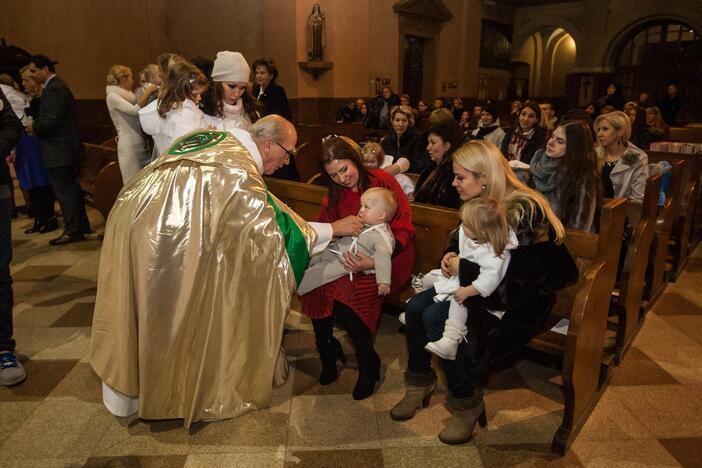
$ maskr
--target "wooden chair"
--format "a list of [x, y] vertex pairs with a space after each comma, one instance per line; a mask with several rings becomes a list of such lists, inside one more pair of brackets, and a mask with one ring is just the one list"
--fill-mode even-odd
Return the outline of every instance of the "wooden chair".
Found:
[[122, 176], [117, 162], [111, 162], [104, 166], [100, 171], [96, 179], [93, 197], [95, 206], [101, 213], [104, 219], [107, 220], [109, 213], [115, 202], [117, 197], [123, 186]]
[[[556, 357], [562, 364], [562, 373], [564, 396], [564, 413], [562, 422], [553, 439], [551, 448], [555, 453], [564, 454], [583, 426], [602, 395], [608, 380], [608, 372], [602, 365], [609, 301], [614, 283], [626, 214], [626, 199], [614, 199], [606, 203], [602, 210], [599, 235], [569, 230], [566, 235], [566, 245], [579, 266], [581, 275], [577, 284], [559, 291], [545, 331], [533, 339], [528, 346]], [[551, 327], [564, 317], [570, 320], [566, 335], [552, 331]]]
[[644, 302], [643, 307], [643, 314], [648, 311], [664, 291], [667, 284], [666, 277], [667, 265], [666, 261], [669, 241], [673, 223], [677, 215], [678, 196], [684, 162], [674, 160], [671, 164], [671, 173], [666, 194], [666, 199], [663, 206], [658, 207], [656, 223], [652, 240], [646, 277], [645, 287], [643, 295]]
[[657, 217], [657, 209], [662, 179], [661, 173], [649, 177], [646, 184], [643, 203], [641, 205], [629, 204], [639, 211], [638, 220], [627, 246], [626, 256], [620, 276], [620, 289], [613, 291], [610, 308], [610, 312], [617, 316], [615, 345], [612, 351], [615, 366], [620, 363], [642, 324], [641, 304], [651, 244], [653, 238]]
[[85, 202], [92, 206], [95, 206], [94, 194], [96, 181], [99, 173], [108, 163], [117, 161], [117, 153], [116, 149], [87, 143], [84, 143], [85, 152], [80, 161], [79, 168], [79, 184], [84, 193]]
[[669, 127], [669, 139], [672, 141], [694, 143], [702, 143], [702, 128], [696, 127], [691, 127], [688, 126], [684, 127]]
[[117, 149], [117, 144], [118, 136], [115, 136], [111, 138], [104, 141], [100, 144], [100, 146]]

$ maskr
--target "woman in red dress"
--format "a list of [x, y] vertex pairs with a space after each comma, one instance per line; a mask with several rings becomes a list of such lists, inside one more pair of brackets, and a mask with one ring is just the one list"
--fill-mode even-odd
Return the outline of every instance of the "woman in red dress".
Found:
[[[355, 347], [359, 371], [358, 379], [353, 392], [354, 399], [360, 400], [372, 395], [380, 376], [380, 359], [373, 346], [373, 340], [379, 319], [383, 297], [378, 295], [378, 290], [374, 274], [354, 274], [352, 282], [348, 275], [301, 296], [302, 312], [312, 319], [317, 347], [323, 367], [319, 380], [322, 385], [330, 384], [338, 378], [336, 359], [345, 360], [340, 344], [333, 336], [333, 323], [334, 317], [346, 329]], [[393, 176], [381, 170], [367, 169], [363, 165], [360, 147], [350, 138], [332, 136], [324, 140], [322, 146], [323, 175], [329, 188], [329, 195], [323, 201], [318, 221], [331, 223], [335, 233], [351, 230], [355, 235], [359, 234], [362, 227], [357, 217], [360, 206], [360, 196], [367, 188], [382, 187], [393, 191], [397, 199], [397, 212], [389, 224], [395, 238], [395, 247], [392, 260], [391, 293], [405, 284], [410, 276], [415, 257], [413, 244], [414, 232], [409, 203], [403, 191]], [[355, 273], [373, 269], [373, 259], [362, 254], [352, 255], [347, 252], [343, 260], [348, 270]]]

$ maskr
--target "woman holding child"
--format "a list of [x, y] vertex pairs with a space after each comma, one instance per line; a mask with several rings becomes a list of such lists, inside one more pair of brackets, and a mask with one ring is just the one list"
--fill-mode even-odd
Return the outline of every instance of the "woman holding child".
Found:
[[[322, 363], [322, 370], [319, 380], [322, 385], [330, 384], [338, 378], [336, 359], [345, 360], [340, 344], [333, 336], [333, 319], [337, 319], [347, 331], [355, 347], [359, 371], [358, 379], [353, 392], [354, 399], [360, 400], [373, 394], [380, 370], [380, 359], [373, 346], [373, 338], [376, 330], [383, 298], [374, 274], [364, 274], [359, 272], [374, 269], [374, 259], [360, 253], [353, 255], [347, 252], [342, 261], [353, 276], [346, 275], [309, 292], [301, 296], [302, 312], [311, 318], [314, 329], [316, 344]], [[332, 136], [322, 141], [322, 154], [323, 174], [329, 189], [329, 195], [324, 199], [318, 221], [331, 223], [335, 236], [359, 235], [363, 227], [358, 217], [363, 192], [372, 187], [381, 187], [393, 191], [397, 206], [396, 213], [388, 223], [394, 239], [391, 266], [390, 293], [404, 284], [409, 278], [414, 261], [414, 228], [412, 224], [409, 202], [393, 176], [381, 170], [364, 168], [360, 147], [349, 138]]]
[[[482, 386], [489, 364], [520, 348], [539, 332], [554, 302], [556, 291], [577, 278], [577, 269], [563, 244], [564, 228], [542, 195], [526, 186], [515, 176], [497, 147], [491, 142], [476, 140], [463, 145], [453, 155], [454, 186], [463, 202], [479, 198], [493, 198], [503, 207], [510, 226], [516, 235], [518, 246], [510, 251], [511, 256], [504, 278], [493, 294], [486, 297], [475, 295], [476, 301], [462, 302], [468, 309], [466, 341], [459, 342], [454, 360], [441, 359], [449, 391], [449, 403], [453, 416], [438, 437], [444, 442], [452, 444], [465, 443], [471, 439], [476, 421], [486, 425]], [[435, 302], [433, 287], [412, 298], [406, 308], [408, 355], [405, 397], [389, 412], [392, 418], [399, 421], [411, 419], [419, 408], [428, 406], [437, 378], [431, 366], [431, 355], [425, 348], [429, 342], [437, 341], [442, 337], [449, 310], [449, 301]], [[458, 276], [461, 286], [469, 285], [476, 276], [475, 264], [457, 256], [458, 248], [452, 248], [441, 260], [441, 270], [445, 277]], [[499, 318], [487, 310], [504, 311]], [[454, 294], [454, 298], [460, 302], [461, 296]]]

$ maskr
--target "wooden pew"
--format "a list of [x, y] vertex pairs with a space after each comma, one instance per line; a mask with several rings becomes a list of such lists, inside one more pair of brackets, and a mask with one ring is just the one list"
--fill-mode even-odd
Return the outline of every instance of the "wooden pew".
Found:
[[107, 164], [117, 161], [117, 149], [105, 147], [88, 143], [84, 143], [85, 152], [79, 164], [79, 183], [84, 193], [85, 202], [92, 206], [95, 206], [94, 196], [96, 183], [99, 173]]
[[[611, 293], [613, 289], [626, 214], [626, 199], [613, 199], [606, 203], [602, 210], [599, 235], [575, 231], [566, 231], [566, 245], [579, 266], [581, 275], [577, 284], [559, 291], [544, 332], [534, 338], [528, 346], [551, 355], [562, 361], [562, 373], [564, 396], [564, 414], [562, 422], [553, 439], [551, 448], [555, 453], [564, 454], [575, 439], [602, 395], [608, 381], [608, 370], [602, 365], [607, 318]], [[551, 327], [562, 318], [569, 319], [567, 336], [553, 331]]]
[[677, 216], [677, 207], [684, 161], [672, 161], [671, 166], [671, 173], [666, 194], [666, 199], [664, 205], [658, 208], [657, 219], [652, 240], [646, 277], [646, 284], [643, 296], [644, 301], [643, 308], [644, 314], [648, 311], [664, 291], [667, 284], [666, 276], [667, 268], [667, 257], [669, 241], [674, 221]]
[[[531, 341], [529, 346], [556, 356], [562, 363], [565, 408], [563, 420], [552, 441], [552, 451], [563, 455], [591, 414], [606, 385], [607, 379], [602, 363], [606, 322], [610, 298], [615, 279], [626, 213], [626, 199], [610, 200], [602, 209], [600, 235], [571, 231], [567, 231], [566, 244], [582, 270], [578, 284], [560, 291], [546, 330]], [[413, 219], [417, 233], [415, 241], [416, 255], [414, 272], [425, 272], [437, 267], [450, 237], [450, 232], [458, 226], [457, 211], [412, 203]], [[325, 188], [281, 180], [266, 178], [269, 190], [306, 219], [314, 219], [319, 211], [319, 204], [326, 193]], [[550, 327], [561, 318], [571, 319], [567, 335], [551, 332]], [[389, 301], [401, 303], [414, 292], [408, 287]]]
[[702, 143], [702, 128], [696, 127], [669, 127], [669, 140], [672, 141], [682, 142], [697, 143]]
[[118, 163], [113, 161], [102, 168], [97, 177], [93, 196], [95, 206], [101, 213], [104, 219], [106, 220], [123, 186], [122, 176], [119, 167]]
[[662, 178], [662, 174], [657, 174], [649, 177], [646, 184], [643, 203], [641, 205], [635, 204], [628, 204], [639, 211], [638, 220], [627, 246], [626, 256], [620, 276], [620, 288], [613, 293], [610, 309], [617, 316], [615, 345], [612, 351], [615, 366], [620, 363], [643, 323], [641, 311], [642, 297], [651, 244], [657, 219], [658, 203]]
[[689, 255], [699, 242], [699, 227], [702, 220], [702, 205], [699, 200], [702, 193], [700, 189], [700, 177], [702, 173], [702, 154], [692, 154], [665, 152], [652, 152], [648, 153], [650, 162], [669, 161], [684, 161], [682, 169], [681, 181], [679, 185], [678, 200], [676, 211], [677, 215], [670, 235], [671, 243], [671, 260], [673, 267], [668, 276], [669, 281], [674, 282], [685, 266]]

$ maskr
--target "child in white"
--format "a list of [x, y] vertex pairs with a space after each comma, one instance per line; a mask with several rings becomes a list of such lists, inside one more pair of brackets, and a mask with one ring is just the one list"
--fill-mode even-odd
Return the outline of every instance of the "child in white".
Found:
[[[377, 168], [384, 169], [392, 164], [393, 159], [392, 156], [386, 156], [382, 147], [380, 144], [373, 142], [367, 142], [363, 147], [362, 153], [364, 166], [371, 168]], [[402, 173], [394, 175], [394, 177], [400, 185], [403, 191], [407, 196], [409, 201], [413, 201], [414, 197], [414, 192], [415, 186], [413, 181], [406, 175]]]
[[463, 304], [468, 298], [479, 295], [484, 298], [492, 294], [504, 277], [510, 260], [509, 250], [517, 247], [518, 242], [514, 231], [510, 228], [505, 210], [495, 199], [480, 197], [468, 201], [461, 207], [460, 214], [462, 224], [459, 230], [459, 257], [479, 265], [479, 273], [470, 285], [460, 286], [458, 276], [440, 279], [433, 285], [437, 294], [434, 299], [438, 302], [450, 298], [449, 315], [446, 321], [442, 339], [427, 343], [425, 349], [447, 360], [455, 360], [457, 349], [461, 339], [465, 339], [467, 331], [466, 324], [469, 311]]
[[297, 289], [298, 294], [303, 295], [321, 286], [350, 273], [346, 270], [340, 259], [344, 252], [349, 250], [355, 253], [359, 250], [374, 258], [374, 267], [378, 289], [378, 294], [382, 296], [389, 294], [390, 290], [391, 270], [391, 258], [395, 241], [391, 231], [387, 223], [394, 217], [397, 207], [394, 193], [387, 189], [379, 187], [367, 189], [361, 196], [361, 206], [358, 216], [365, 226], [364, 230], [357, 236], [344, 237], [327, 246], [321, 254], [312, 258], [301, 282]]

